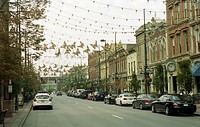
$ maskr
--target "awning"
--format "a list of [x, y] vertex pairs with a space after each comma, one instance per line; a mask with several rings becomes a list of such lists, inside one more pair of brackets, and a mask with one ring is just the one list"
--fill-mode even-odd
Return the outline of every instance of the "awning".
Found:
[[200, 76], [200, 62], [199, 62], [195, 64], [192, 68], [192, 76]]

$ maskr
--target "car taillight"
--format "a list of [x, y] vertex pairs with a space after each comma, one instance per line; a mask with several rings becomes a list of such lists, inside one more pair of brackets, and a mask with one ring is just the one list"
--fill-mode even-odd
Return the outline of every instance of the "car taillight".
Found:
[[150, 102], [150, 100], [144, 100], [145, 104], [147, 102]]
[[52, 101], [52, 98], [49, 98], [49, 101]]
[[128, 100], [128, 98], [123, 98], [123, 100]]

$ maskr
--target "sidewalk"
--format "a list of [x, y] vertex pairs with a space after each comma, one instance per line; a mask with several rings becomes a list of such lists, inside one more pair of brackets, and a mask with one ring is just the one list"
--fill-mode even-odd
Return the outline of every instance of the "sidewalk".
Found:
[[[27, 102], [29, 103], [25, 103], [23, 107], [19, 107], [18, 111], [14, 112], [12, 117], [6, 117], [5, 120], [5, 127], [22, 127], [31, 109], [32, 105], [31, 101]], [[2, 124], [1, 123], [0, 127], [4, 126]]]

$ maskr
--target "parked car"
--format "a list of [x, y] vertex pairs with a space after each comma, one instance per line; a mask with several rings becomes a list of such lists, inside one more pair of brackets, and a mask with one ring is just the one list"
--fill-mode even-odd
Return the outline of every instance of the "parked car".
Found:
[[142, 110], [143, 109], [149, 109], [147, 108], [151, 109], [151, 103], [156, 100], [157, 100], [157, 96], [153, 94], [140, 94], [140, 96], [139, 94], [135, 100], [134, 100], [132, 104], [133, 108], [138, 108]]
[[36, 94], [33, 100], [33, 110], [34, 110], [40, 107], [46, 107], [51, 109], [52, 111], [53, 107], [52, 98], [48, 93], [40, 93]]
[[108, 95], [104, 97], [104, 103], [107, 104], [115, 104], [115, 99], [117, 98], [118, 94], [114, 93], [109, 93]]
[[92, 90], [86, 90], [82, 92], [81, 91], [80, 98], [85, 99], [87, 99], [89, 93], [92, 93]]
[[94, 93], [92, 92], [90, 93], [88, 93], [87, 99], [90, 100], [94, 99], [93, 98]]
[[107, 94], [107, 92], [97, 91], [98, 92], [94, 92], [92, 99], [94, 101], [104, 101], [104, 98]]
[[125, 93], [121, 94], [115, 99], [116, 105], [121, 105], [119, 106], [124, 105], [132, 105], [132, 103], [136, 98], [133, 94], [129, 93]]
[[84, 89], [76, 89], [74, 95], [74, 97], [79, 98], [81, 93], [86, 90]]
[[171, 94], [173, 95], [163, 95], [157, 100], [153, 102], [152, 103], [152, 107], [151, 105], [152, 112], [163, 112], [167, 115], [171, 115], [179, 113], [183, 113], [191, 115], [193, 115], [195, 111], [196, 113], [196, 105], [194, 103], [193, 98], [189, 95], [179, 95], [173, 94], [175, 95]]

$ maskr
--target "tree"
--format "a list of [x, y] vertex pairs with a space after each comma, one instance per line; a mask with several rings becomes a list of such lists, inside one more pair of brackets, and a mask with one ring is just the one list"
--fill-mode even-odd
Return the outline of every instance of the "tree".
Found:
[[137, 76], [134, 71], [132, 74], [132, 79], [130, 83], [130, 86], [131, 84], [133, 91], [137, 94], [135, 95], [139, 94], [137, 93], [140, 88], [140, 83], [138, 79], [137, 80]]
[[181, 92], [185, 91], [189, 93], [190, 93], [190, 90], [191, 92], [193, 86], [192, 85], [192, 75], [190, 67], [190, 61], [183, 61], [179, 63], [179, 70], [177, 76], [177, 80], [179, 88], [179, 89]]
[[155, 74], [153, 78], [153, 84], [155, 87], [158, 94], [159, 92], [162, 93], [164, 92], [164, 81], [163, 83], [164, 77], [163, 68], [161, 64], [157, 64], [155, 68]]

